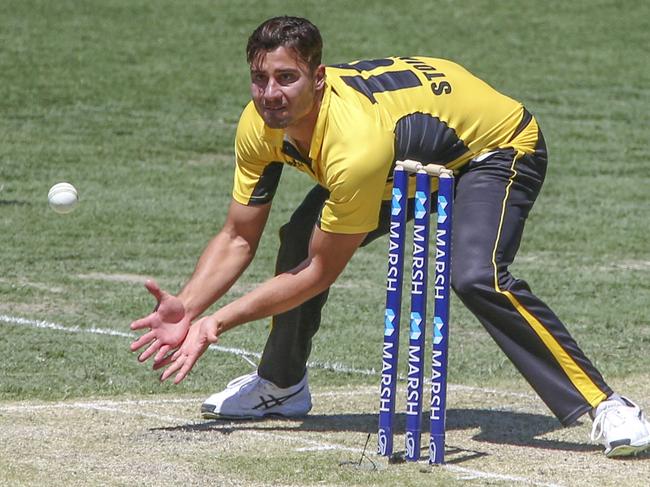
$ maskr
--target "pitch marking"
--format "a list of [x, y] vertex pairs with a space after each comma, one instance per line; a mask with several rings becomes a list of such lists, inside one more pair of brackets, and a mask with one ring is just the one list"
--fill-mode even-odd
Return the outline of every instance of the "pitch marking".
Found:
[[[88, 328], [81, 328], [77, 326], [67, 326], [43, 320], [34, 320], [6, 315], [0, 315], [0, 322], [9, 323], [7, 324], [74, 333], [83, 333], [122, 337], [132, 339], [137, 338], [136, 334], [112, 329], [92, 327]], [[333, 362], [309, 361], [309, 367], [341, 373], [349, 373], [370, 376], [376, 376], [380, 374], [374, 369], [360, 369]], [[481, 393], [489, 393], [524, 398], [536, 398], [533, 394], [520, 393], [502, 390], [460, 385], [449, 384], [448, 387], [452, 390], [474, 391]], [[260, 353], [232, 347], [226, 347], [219, 345], [211, 345], [210, 350], [233, 354], [246, 358], [252, 357], [258, 359], [262, 358]], [[399, 380], [405, 380], [404, 376], [400, 376]], [[424, 381], [429, 383], [429, 378]]]

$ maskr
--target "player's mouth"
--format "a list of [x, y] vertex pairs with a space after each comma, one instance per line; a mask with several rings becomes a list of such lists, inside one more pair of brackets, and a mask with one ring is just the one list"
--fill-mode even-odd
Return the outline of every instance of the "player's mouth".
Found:
[[286, 106], [282, 105], [278, 106], [263, 106], [264, 110], [269, 112], [276, 113], [286, 110]]
[[268, 126], [272, 128], [285, 128], [289, 120], [289, 113], [288, 106], [284, 104], [280, 105], [262, 105], [260, 114]]

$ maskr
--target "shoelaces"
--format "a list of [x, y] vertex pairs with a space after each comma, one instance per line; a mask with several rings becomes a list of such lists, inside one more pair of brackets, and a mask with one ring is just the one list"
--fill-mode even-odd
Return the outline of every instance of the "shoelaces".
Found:
[[606, 408], [595, 417], [591, 433], [591, 437], [592, 441], [596, 441], [603, 437], [605, 431], [608, 426], [618, 426], [626, 421], [626, 416], [636, 416], [637, 408], [629, 407], [620, 404]]

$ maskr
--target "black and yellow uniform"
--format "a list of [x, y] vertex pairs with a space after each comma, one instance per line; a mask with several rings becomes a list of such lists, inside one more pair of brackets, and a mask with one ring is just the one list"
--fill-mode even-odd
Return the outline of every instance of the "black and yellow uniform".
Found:
[[308, 157], [302, 157], [280, 129], [267, 128], [251, 102], [243, 112], [238, 129], [236, 142], [237, 168], [233, 195], [238, 202], [246, 204], [268, 201], [272, 197], [283, 164], [293, 165], [331, 192], [318, 223], [323, 230], [340, 233], [360, 233], [376, 229], [381, 199], [390, 199], [390, 178], [393, 160], [410, 159], [447, 165], [450, 169], [457, 169], [475, 156], [498, 147], [515, 149], [527, 153], [533, 152], [538, 127], [519, 103], [499, 93], [458, 65], [447, 60], [427, 58], [387, 58], [330, 67], [326, 70], [327, 82]]
[[[613, 392], [555, 315], [530, 290], [525, 282], [514, 278], [508, 271], [518, 248], [525, 221], [541, 187], [546, 169], [546, 148], [536, 120], [520, 103], [500, 93], [454, 62], [421, 56], [368, 60], [326, 68], [326, 86], [307, 158], [300, 154], [281, 129], [269, 129], [251, 104], [244, 110], [237, 130], [236, 147], [237, 161], [233, 197], [242, 204], [265, 204], [273, 198], [284, 164], [292, 165], [312, 177], [317, 183], [281, 231], [281, 243], [276, 268], [278, 273], [291, 269], [307, 257], [308, 242], [314, 223], [328, 233], [369, 233], [363, 245], [386, 233], [389, 225], [391, 176], [395, 161], [406, 159], [445, 165], [458, 173], [452, 248], [452, 285], [457, 295], [476, 316], [561, 422], [568, 425]], [[276, 317], [257, 373], [283, 388], [299, 382], [304, 375], [313, 337], [320, 325], [320, 312], [327, 298], [327, 291], [292, 310]]]

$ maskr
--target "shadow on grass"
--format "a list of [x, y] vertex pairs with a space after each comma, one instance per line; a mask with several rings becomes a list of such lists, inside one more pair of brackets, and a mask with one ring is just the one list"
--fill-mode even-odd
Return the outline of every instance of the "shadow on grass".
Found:
[[[542, 436], [562, 428], [559, 422], [553, 417], [538, 414], [480, 409], [450, 409], [447, 413], [447, 430], [479, 429], [478, 433], [472, 437], [475, 441], [503, 445], [523, 446], [551, 450], [586, 452], [600, 450], [598, 446], [587, 443], [587, 437], [584, 443], [541, 438]], [[201, 432], [212, 432], [222, 434], [228, 434], [238, 431], [261, 431], [352, 432], [375, 435], [377, 428], [377, 416], [373, 414], [332, 414], [330, 415], [310, 415], [304, 418], [294, 419], [271, 418], [263, 420], [214, 420], [201, 423], [151, 429], [151, 431], [184, 432], [190, 433]], [[406, 414], [396, 414], [396, 433], [404, 433]], [[426, 432], [428, 428], [428, 417], [425, 413], [423, 417], [423, 443], [426, 443]], [[447, 444], [447, 449], [451, 451], [466, 451]]]

